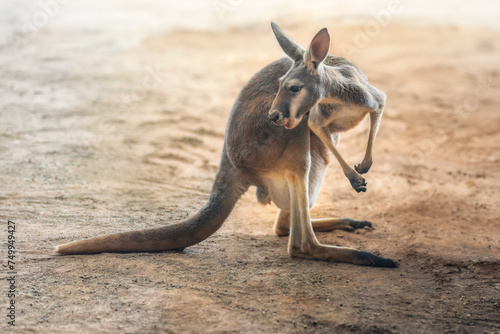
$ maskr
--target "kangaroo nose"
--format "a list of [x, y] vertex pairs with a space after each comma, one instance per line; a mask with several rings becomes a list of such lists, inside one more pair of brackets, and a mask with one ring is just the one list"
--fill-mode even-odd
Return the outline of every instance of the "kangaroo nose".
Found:
[[280, 121], [281, 117], [281, 113], [279, 111], [275, 110], [271, 112], [270, 111], [269, 118], [273, 123], [278, 123]]

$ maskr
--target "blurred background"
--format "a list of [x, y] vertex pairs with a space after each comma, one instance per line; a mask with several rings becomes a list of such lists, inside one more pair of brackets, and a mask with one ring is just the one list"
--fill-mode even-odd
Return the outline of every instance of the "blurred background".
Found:
[[[311, 22], [328, 22], [330, 26], [364, 22], [374, 14], [390, 7], [398, 8], [397, 14], [394, 18], [395, 22], [409, 22], [424, 24], [480, 26], [499, 27], [500, 2], [494, 0], [460, 1], [448, 0], [444, 1], [372, 0], [330, 1], [326, 0], [308, 1], [279, 0], [270, 2], [265, 0], [224, 0], [194, 1], [153, 0], [147, 1], [118, 0], [100, 1], [95, 0], [83, 1], [52, 0], [30, 1], [3, 0], [0, 5], [1, 27], [1, 36], [4, 41], [14, 34], [29, 34], [30, 28], [25, 28], [26, 24], [35, 26], [39, 29], [47, 24], [52, 27], [65, 26], [73, 29], [94, 30], [104, 29], [127, 35], [131, 44], [146, 34], [167, 32], [174, 29], [185, 30], [222, 31], [233, 28], [246, 29], [267, 29], [268, 22], [273, 20], [285, 25], [292, 25], [305, 19]], [[49, 18], [45, 19], [40, 11], [48, 13]]]
[[[445, 1], [373, 0], [318, 1], [266, 0], [149, 1], [113, 0], [1, 0], [0, 9], [0, 222], [15, 221], [18, 255], [18, 331], [46, 333], [187, 333], [212, 332], [286, 333], [297, 332], [334, 333], [499, 333], [500, 285], [500, 225], [500, 2], [496, 0]], [[351, 59], [365, 72], [371, 84], [387, 93], [388, 99], [374, 151], [374, 164], [367, 176], [368, 192], [356, 194], [335, 161], [330, 165], [318, 200], [311, 212], [312, 218], [343, 217], [372, 221], [375, 231], [317, 233], [320, 242], [372, 251], [400, 262], [401, 268], [392, 271], [297, 259], [287, 256], [287, 238], [277, 238], [272, 231], [277, 207], [257, 204], [252, 190], [245, 194], [220, 230], [206, 241], [180, 252], [59, 257], [53, 253], [54, 245], [107, 233], [141, 229], [181, 221], [194, 214], [206, 201], [219, 163], [226, 123], [233, 103], [242, 87], [262, 67], [283, 56], [270, 27], [270, 20], [278, 23], [289, 36], [305, 47], [320, 28], [327, 27], [332, 37], [330, 53]], [[368, 121], [343, 135], [338, 149], [351, 166], [361, 161], [367, 144]], [[0, 280], [0, 309], [8, 306], [7, 294]], [[4, 321], [0, 322], [0, 333], [7, 332]], [[0, 254], [7, 250], [2, 240]]]

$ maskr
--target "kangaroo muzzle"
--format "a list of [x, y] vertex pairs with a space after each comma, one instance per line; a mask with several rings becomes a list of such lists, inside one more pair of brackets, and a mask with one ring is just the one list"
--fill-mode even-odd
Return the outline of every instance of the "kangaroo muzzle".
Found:
[[297, 118], [283, 115], [285, 114], [280, 111], [275, 109], [273, 109], [268, 113], [268, 118], [277, 126], [283, 126], [287, 129], [292, 129], [296, 127], [300, 122], [302, 118], [302, 116], [301, 116]]
[[275, 125], [280, 126], [284, 125], [285, 121], [284, 116], [283, 118], [283, 113], [275, 109], [270, 111], [268, 116], [269, 118]]

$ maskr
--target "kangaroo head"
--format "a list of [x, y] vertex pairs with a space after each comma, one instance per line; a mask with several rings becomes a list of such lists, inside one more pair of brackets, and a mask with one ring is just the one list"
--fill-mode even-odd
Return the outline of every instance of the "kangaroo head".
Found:
[[306, 51], [299, 45], [284, 34], [280, 29], [273, 21], [271, 25], [275, 35], [282, 49], [294, 62], [293, 66], [284, 76], [279, 79], [279, 90], [273, 102], [269, 113], [269, 117], [272, 122], [279, 126], [284, 125], [287, 129], [291, 129], [297, 126], [300, 122], [302, 118], [322, 97], [322, 93], [320, 86], [320, 77], [323, 71], [323, 61], [328, 53], [330, 41], [330, 37], [325, 27], [317, 33], [312, 40], [310, 45]]

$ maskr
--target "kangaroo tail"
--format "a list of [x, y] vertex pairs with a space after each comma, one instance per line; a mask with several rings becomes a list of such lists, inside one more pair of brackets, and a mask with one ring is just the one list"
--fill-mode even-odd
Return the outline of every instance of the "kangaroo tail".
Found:
[[111, 234], [73, 242], [56, 246], [55, 251], [60, 254], [80, 254], [110, 252], [128, 252], [159, 251], [183, 248], [199, 243], [215, 233], [222, 225], [243, 193], [248, 189], [248, 185], [243, 183], [244, 178], [229, 161], [225, 149], [222, 154], [221, 163], [217, 172], [211, 193], [207, 202], [196, 215], [183, 222], [151, 229]]

